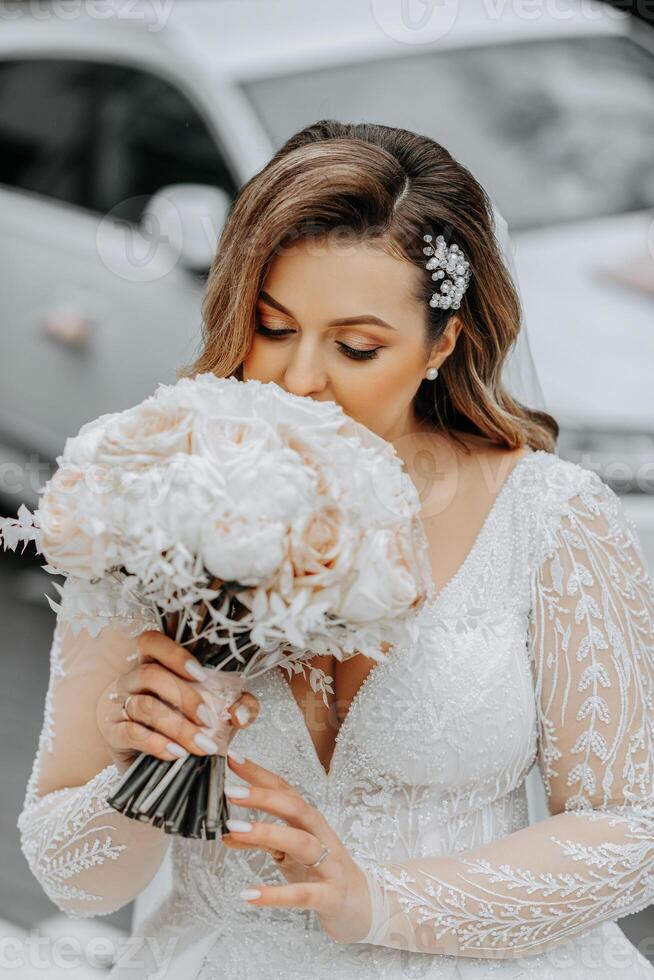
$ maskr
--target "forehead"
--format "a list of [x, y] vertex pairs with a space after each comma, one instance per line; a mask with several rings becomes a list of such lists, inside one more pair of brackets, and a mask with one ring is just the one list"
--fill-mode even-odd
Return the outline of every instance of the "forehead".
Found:
[[[420, 273], [408, 258], [383, 250], [380, 244], [373, 241], [357, 242], [335, 234], [327, 237], [300, 239], [280, 248], [273, 257], [264, 281], [264, 289], [283, 304], [297, 312], [306, 304], [319, 304], [324, 309], [345, 306], [342, 314], [335, 312], [333, 316], [362, 313], [378, 313], [390, 321], [393, 311], [406, 317], [407, 307], [420, 308], [413, 293]], [[380, 312], [379, 307], [383, 304], [385, 312]]]

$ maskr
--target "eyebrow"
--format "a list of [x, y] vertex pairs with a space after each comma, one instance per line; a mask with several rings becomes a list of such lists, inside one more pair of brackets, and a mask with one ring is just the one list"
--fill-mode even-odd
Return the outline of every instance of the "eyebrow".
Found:
[[[392, 330], [398, 329], [382, 319], [372, 314], [365, 314], [352, 317], [346, 317], [333, 320], [326, 325], [331, 326], [337, 326], [373, 323], [385, 328]], [[294, 318], [293, 314], [264, 290], [260, 290], [260, 297], [269, 305], [281, 312]]]

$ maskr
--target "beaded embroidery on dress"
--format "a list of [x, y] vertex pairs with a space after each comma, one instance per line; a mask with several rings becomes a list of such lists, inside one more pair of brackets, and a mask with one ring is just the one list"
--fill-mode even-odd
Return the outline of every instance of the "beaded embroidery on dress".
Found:
[[[110, 977], [186, 977], [198, 980], [357, 980], [421, 978], [428, 980], [528, 980], [654, 980], [654, 969], [622, 932], [616, 921], [654, 901], [654, 592], [633, 527], [614, 492], [593, 472], [540, 449], [520, 459], [505, 481], [470, 552], [456, 574], [421, 613], [420, 643], [396, 650], [368, 674], [338, 732], [329, 774], [320, 763], [301, 711], [280, 668], [254, 679], [249, 687], [262, 704], [256, 723], [236, 735], [238, 750], [286, 778], [324, 815], [368, 875], [377, 910], [369, 935], [355, 944], [338, 944], [325, 935], [312, 911], [247, 907], [237, 892], [256, 881], [284, 884], [284, 877], [266, 852], [230, 851], [216, 842], [173, 838], [122, 816], [102, 802], [120, 778], [110, 765], [86, 783], [38, 796], [38, 772], [43, 759], [58, 747], [55, 708], [72, 676], [58, 655], [63, 620], [60, 612], [51, 652], [51, 677], [41, 741], [19, 823], [24, 854], [44, 889], [63, 910], [75, 916], [102, 915], [129, 902], [152, 877], [171, 844], [172, 885], [140, 925], [142, 970], [117, 965]], [[524, 777], [538, 765], [553, 816], [529, 826]], [[123, 620], [125, 637], [148, 627]], [[456, 955], [444, 951], [443, 938], [456, 941]], [[165, 973], [156, 956], [172, 950]], [[233, 803], [234, 816], [246, 817], [250, 811]]]

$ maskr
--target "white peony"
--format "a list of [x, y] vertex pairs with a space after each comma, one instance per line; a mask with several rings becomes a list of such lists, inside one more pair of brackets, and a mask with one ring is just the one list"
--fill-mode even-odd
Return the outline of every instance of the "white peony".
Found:
[[240, 465], [231, 467], [227, 477], [228, 492], [235, 511], [246, 520], [251, 519], [259, 521], [266, 519], [283, 523], [287, 531], [294, 518], [301, 512], [316, 506], [316, 478], [314, 473], [302, 465], [296, 454], [289, 450], [283, 449], [276, 453], [265, 455], [250, 452]]
[[257, 526], [235, 518], [207, 522], [203, 530], [202, 553], [204, 564], [211, 574], [224, 581], [236, 581], [244, 585], [257, 585], [270, 579], [276, 572], [284, 557], [285, 525], [280, 522], [267, 522]]
[[147, 533], [153, 541], [153, 531], [157, 531], [157, 542], [161, 551], [179, 543], [194, 554], [200, 551], [204, 528], [215, 513], [223, 513], [229, 505], [223, 475], [209, 460], [179, 453], [154, 466], [123, 472], [120, 482], [120, 492], [114, 495], [110, 505], [114, 525], [121, 528], [124, 536], [133, 540], [142, 540]]

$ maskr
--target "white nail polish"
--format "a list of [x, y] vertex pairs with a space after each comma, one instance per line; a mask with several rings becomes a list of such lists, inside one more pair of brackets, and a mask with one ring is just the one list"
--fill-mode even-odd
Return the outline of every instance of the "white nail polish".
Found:
[[250, 795], [250, 791], [249, 787], [225, 782], [224, 785], [224, 792], [226, 796], [237, 798], [245, 798]]
[[167, 742], [167, 751], [171, 754], [179, 758], [183, 758], [189, 755], [188, 750], [176, 743], [172, 742]]
[[261, 890], [254, 888], [247, 888], [242, 890], [239, 894], [242, 899], [246, 900], [259, 898], [261, 895]]
[[230, 831], [241, 832], [249, 832], [252, 828], [252, 824], [248, 821], [238, 819], [230, 818], [225, 821], [227, 826]]
[[247, 706], [242, 703], [235, 711], [235, 715], [237, 719], [241, 725], [246, 725], [250, 719], [250, 712]]
[[245, 758], [239, 753], [234, 749], [232, 747], [228, 747], [227, 751], [227, 755], [232, 759], [238, 764], [241, 764], [245, 762]]
[[218, 750], [218, 746], [216, 742], [205, 734], [201, 733], [197, 733], [194, 737], [194, 742], [197, 746], [205, 751], [209, 754], [215, 754]]
[[202, 681], [207, 678], [207, 673], [205, 670], [197, 660], [191, 658], [185, 662], [185, 667], [188, 673], [189, 673], [198, 680]]
[[199, 719], [207, 726], [212, 726], [213, 720], [210, 710], [206, 704], [200, 704], [196, 710], [196, 713]]

